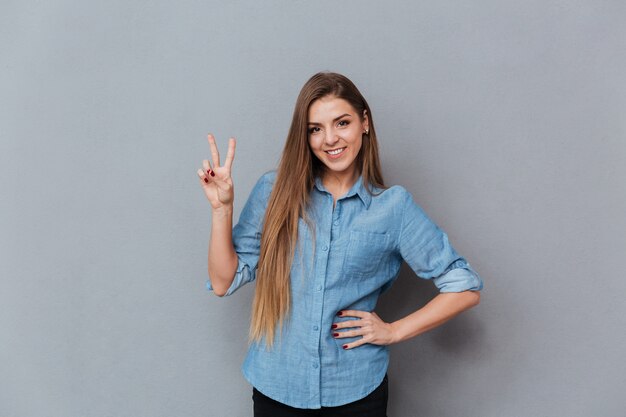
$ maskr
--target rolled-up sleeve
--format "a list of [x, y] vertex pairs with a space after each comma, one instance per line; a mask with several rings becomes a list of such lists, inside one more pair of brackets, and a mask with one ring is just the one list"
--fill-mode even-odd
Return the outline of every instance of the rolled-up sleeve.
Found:
[[[225, 294], [230, 295], [245, 284], [254, 281], [256, 277], [256, 272], [260, 251], [260, 242], [264, 217], [275, 174], [273, 170], [261, 176], [253, 188], [240, 214], [238, 222], [233, 229], [232, 235], [234, 248], [238, 257], [238, 263], [235, 275], [232, 283]], [[206, 284], [208, 290], [214, 290], [209, 279]]]
[[408, 190], [405, 195], [404, 208], [398, 245], [401, 256], [412, 269], [418, 277], [425, 279], [431, 279], [441, 292], [460, 292], [468, 290], [479, 291], [484, 287], [481, 277], [474, 271], [465, 258], [458, 254], [449, 242], [447, 234], [434, 223], [414, 200]]

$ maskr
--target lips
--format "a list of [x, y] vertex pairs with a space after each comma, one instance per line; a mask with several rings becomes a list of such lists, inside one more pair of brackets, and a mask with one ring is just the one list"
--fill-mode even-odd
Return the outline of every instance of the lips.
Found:
[[329, 155], [332, 156], [336, 156], [341, 154], [346, 148], [344, 146], [343, 148], [339, 148], [331, 150], [324, 151]]

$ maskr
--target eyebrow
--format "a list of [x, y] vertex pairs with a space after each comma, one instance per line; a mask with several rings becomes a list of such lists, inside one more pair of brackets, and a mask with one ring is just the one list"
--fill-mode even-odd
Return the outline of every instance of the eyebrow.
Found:
[[[335, 122], [342, 118], [346, 116], [351, 116], [351, 115], [346, 113], [346, 114], [341, 115], [333, 119], [333, 122]], [[312, 122], [308, 122], [309, 125], [321, 125], [321, 123]]]

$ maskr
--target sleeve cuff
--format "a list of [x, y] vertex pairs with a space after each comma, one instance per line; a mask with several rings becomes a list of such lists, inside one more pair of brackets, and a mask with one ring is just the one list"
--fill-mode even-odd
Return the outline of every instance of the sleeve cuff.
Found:
[[[253, 280], [254, 280], [254, 274], [252, 274], [248, 265], [240, 260], [239, 260], [236, 272], [233, 280], [230, 286], [224, 295], [225, 296], [230, 295], [243, 285]], [[206, 282], [206, 288], [209, 292], [214, 290], [209, 279]]]
[[479, 291], [483, 289], [483, 282], [479, 275], [467, 264], [465, 267], [457, 268], [450, 270], [446, 273], [434, 279], [435, 285], [439, 288], [440, 292], [461, 292], [470, 290], [473, 291]]

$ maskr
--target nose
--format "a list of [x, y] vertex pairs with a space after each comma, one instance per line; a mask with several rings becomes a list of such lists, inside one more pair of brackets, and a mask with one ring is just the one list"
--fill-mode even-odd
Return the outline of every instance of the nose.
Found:
[[333, 129], [329, 129], [325, 131], [327, 132], [325, 136], [325, 143], [328, 145], [332, 145], [338, 142], [339, 138], [339, 136], [335, 133]]

